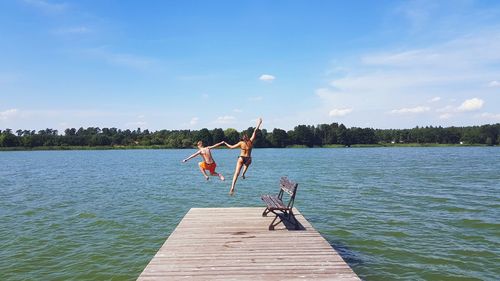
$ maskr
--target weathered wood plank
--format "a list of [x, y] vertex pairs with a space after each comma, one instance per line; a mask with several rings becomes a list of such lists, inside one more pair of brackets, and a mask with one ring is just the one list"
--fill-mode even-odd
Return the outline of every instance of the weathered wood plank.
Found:
[[329, 244], [307, 221], [298, 210], [294, 209], [297, 219], [304, 228], [300, 230], [287, 229], [285, 225], [278, 225], [274, 231], [269, 231], [268, 226], [273, 217], [261, 217], [264, 208], [193, 208], [185, 216], [141, 274], [137, 280], [253, 280], [360, 280], [352, 270]]

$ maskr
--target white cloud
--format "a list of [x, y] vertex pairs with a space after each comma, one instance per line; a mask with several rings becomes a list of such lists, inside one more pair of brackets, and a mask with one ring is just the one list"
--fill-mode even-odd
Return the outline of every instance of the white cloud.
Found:
[[495, 80], [493, 81], [492, 81], [488, 83], [488, 87], [500, 87], [500, 82], [496, 80]]
[[435, 110], [437, 111], [435, 112], [442, 112], [446, 113], [457, 112], [456, 107], [449, 105], [446, 106]]
[[485, 119], [492, 119], [490, 120], [500, 121], [500, 112], [499, 114], [489, 113], [483, 113], [478, 116]]
[[474, 98], [466, 100], [457, 108], [457, 110], [462, 112], [467, 111], [473, 111], [481, 109], [484, 103], [485, 102], [481, 99], [477, 98]]
[[219, 124], [234, 124], [236, 122], [236, 118], [233, 116], [220, 116], [222, 117], [218, 117], [214, 122], [214, 123]]
[[430, 111], [430, 109], [429, 107], [421, 106], [416, 106], [418, 107], [408, 108], [404, 108], [391, 110], [390, 113], [397, 114], [415, 114], [422, 113]]
[[419, 65], [431, 64], [435, 63], [435, 61], [440, 59], [440, 54], [439, 54], [431, 49], [428, 50], [424, 49], [419, 49], [415, 50], [412, 50], [400, 52], [380, 54], [370, 55], [361, 58], [363, 63], [370, 65], [389, 65], [408, 66], [413, 63], [417, 60]]
[[446, 87], [454, 85], [480, 85], [485, 78], [494, 77], [499, 73], [490, 69], [489, 65], [500, 62], [500, 54], [497, 50], [500, 43], [500, 31], [480, 33], [474, 36], [466, 36], [442, 44], [431, 46], [427, 48], [366, 55], [361, 56], [360, 60], [361, 64], [357, 68], [360, 73], [349, 73], [343, 77], [332, 80], [331, 84], [344, 92], [361, 93], [388, 92], [392, 94], [419, 93], [424, 91], [432, 94], [433, 91], [440, 90], [439, 87]]
[[276, 79], [276, 77], [272, 75], [266, 74], [264, 74], [260, 76], [259, 79], [259, 80], [269, 82], [271, 82]]
[[453, 115], [450, 113], [442, 113], [444, 114], [440, 114], [439, 117], [441, 119], [450, 119]]
[[1, 111], [0, 114], [0, 120], [7, 120], [12, 118], [18, 115], [19, 114], [19, 110], [17, 109], [7, 109], [9, 110]]
[[199, 119], [198, 117], [194, 117], [190, 120], [189, 124], [192, 125], [196, 125], [198, 123]]
[[189, 123], [179, 123], [177, 118], [183, 113], [180, 110], [174, 113], [166, 113], [162, 110], [158, 111], [150, 111], [143, 117], [141, 112], [130, 112], [129, 110], [117, 109], [113, 110], [109, 108], [97, 109], [30, 109], [19, 108], [19, 109], [0, 110], [0, 127], [16, 129], [37, 129], [54, 128], [60, 130], [70, 126], [77, 128], [80, 127], [106, 127], [127, 128], [134, 129], [138, 127], [152, 129], [186, 129]]
[[233, 109], [233, 112], [237, 113], [241, 113], [244, 111], [240, 109], [235, 108], [237, 109]]
[[352, 112], [352, 108], [342, 108], [338, 109], [334, 109], [329, 112], [329, 116], [334, 117], [340, 117], [345, 116], [350, 113]]
[[462, 104], [458, 106], [448, 105], [444, 107], [436, 109], [435, 111], [442, 114], [439, 117], [442, 119], [448, 119], [453, 116], [457, 113], [460, 113], [474, 111], [478, 110], [482, 108], [484, 104], [484, 100], [477, 98], [471, 98], [473, 99], [469, 99], [465, 100]]
[[[497, 48], [500, 44], [500, 28], [486, 28], [476, 32], [465, 34], [452, 40], [416, 49], [409, 48], [379, 53], [363, 53], [340, 62], [336, 61], [332, 68], [344, 66], [344, 73], [333, 72], [327, 86], [316, 88], [315, 95], [322, 101], [316, 112], [327, 112], [332, 108], [342, 108], [356, 105], [356, 115], [350, 116], [346, 121], [353, 125], [357, 125], [369, 122], [376, 127], [385, 127], [389, 126], [400, 127], [413, 126], [417, 123], [432, 123], [441, 115], [448, 118], [464, 111], [480, 106], [478, 102], [474, 105], [469, 102], [458, 110], [460, 103], [451, 102], [450, 108], [442, 108], [434, 111], [434, 104], [439, 106], [441, 102], [450, 101], [451, 97], [463, 101], [469, 98], [472, 91], [478, 99], [490, 98], [493, 102], [498, 102], [500, 97], [491, 96], [491, 89], [485, 86], [485, 81], [498, 81], [498, 69], [495, 65], [500, 65], [500, 53]], [[387, 118], [382, 112], [390, 112], [394, 114], [428, 113], [409, 123], [408, 119]], [[421, 105], [413, 108], [407, 108], [406, 104]], [[497, 85], [490, 82], [491, 87]]]

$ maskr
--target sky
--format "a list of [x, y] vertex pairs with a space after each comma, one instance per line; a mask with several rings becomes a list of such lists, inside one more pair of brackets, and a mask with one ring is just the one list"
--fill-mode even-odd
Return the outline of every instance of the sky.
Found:
[[82, 1], [50, 0], [0, 0], [0, 129], [56, 129], [62, 132], [65, 128], [94, 127], [139, 128], [153, 130], [169, 129], [234, 128], [241, 130], [255, 125], [257, 118], [262, 116], [264, 128], [289, 130], [300, 124], [313, 125], [338, 122], [350, 127], [393, 128], [412, 128], [416, 126], [464, 126], [500, 123], [500, 1], [329, 1], [325, 0], [225, 1], [153, 1], [92, 0]]

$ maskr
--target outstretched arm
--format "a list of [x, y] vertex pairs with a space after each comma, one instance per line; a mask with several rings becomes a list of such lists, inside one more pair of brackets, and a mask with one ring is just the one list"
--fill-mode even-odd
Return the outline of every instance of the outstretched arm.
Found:
[[225, 143], [223, 142], [225, 141], [222, 141], [218, 143], [208, 147], [210, 149], [217, 147]]
[[194, 157], [195, 157], [200, 154], [201, 151], [197, 151], [197, 152], [193, 154], [187, 158], [181, 161], [184, 162], [185, 162], [193, 158]]
[[262, 122], [262, 118], [259, 118], [257, 124], [256, 128], [255, 128], [251, 137], [250, 140], [251, 141], [253, 142], [255, 139], [257, 130], [259, 130], [260, 125], [261, 127]]
[[226, 142], [223, 143], [229, 148], [232, 149], [240, 147], [241, 143], [242, 142], [239, 142], [233, 145], [231, 145]]

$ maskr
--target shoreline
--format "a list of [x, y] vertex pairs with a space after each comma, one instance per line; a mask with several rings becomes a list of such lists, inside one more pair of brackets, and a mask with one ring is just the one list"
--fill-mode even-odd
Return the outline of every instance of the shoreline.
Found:
[[[195, 147], [177, 148], [161, 145], [143, 146], [139, 145], [129, 146], [50, 146], [28, 147], [0, 147], [0, 151], [51, 151], [74, 150], [123, 150], [146, 149], [195, 149]], [[369, 148], [396, 147], [394, 148], [403, 147], [488, 147], [488, 145], [482, 144], [447, 144], [425, 143], [404, 143], [400, 144], [381, 143], [377, 144], [354, 144], [350, 146], [338, 145], [329, 145], [309, 147], [305, 145], [292, 145], [283, 148]], [[281, 149], [280, 147], [265, 147], [268, 148], [276, 148]], [[226, 149], [228, 148], [221, 147], [220, 149]], [[255, 149], [261, 149], [260, 147]]]

